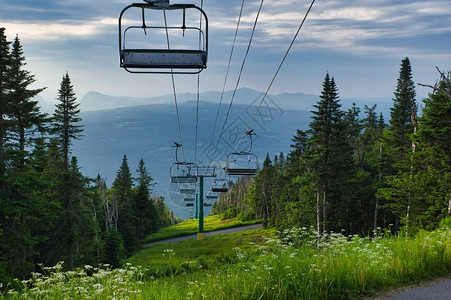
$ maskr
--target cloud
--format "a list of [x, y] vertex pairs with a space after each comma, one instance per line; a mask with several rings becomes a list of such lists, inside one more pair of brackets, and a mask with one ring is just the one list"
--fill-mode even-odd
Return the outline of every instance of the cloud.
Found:
[[17, 34], [22, 39], [41, 41], [69, 39], [75, 37], [81, 37], [88, 38], [94, 35], [100, 34], [104, 31], [105, 27], [117, 26], [117, 20], [112, 18], [105, 18], [96, 20], [84, 21], [60, 22], [56, 23], [40, 22], [42, 23], [35, 22], [31, 23], [15, 22], [8, 23], [8, 22], [1, 24], [6, 28], [8, 33]]

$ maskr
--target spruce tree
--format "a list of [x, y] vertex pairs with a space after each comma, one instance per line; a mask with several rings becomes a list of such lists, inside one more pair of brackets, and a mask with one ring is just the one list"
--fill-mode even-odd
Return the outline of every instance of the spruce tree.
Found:
[[41, 112], [37, 101], [31, 99], [46, 88], [30, 89], [29, 86], [35, 82], [34, 75], [31, 75], [30, 72], [24, 69], [25, 64], [25, 58], [23, 54], [22, 46], [17, 35], [12, 45], [11, 55], [10, 86], [10, 91], [9, 95], [12, 106], [12, 113], [10, 117], [14, 125], [11, 131], [12, 138], [18, 142], [18, 147], [20, 159], [20, 163], [24, 165], [25, 146], [29, 146], [32, 141], [33, 131], [44, 131], [45, 125], [48, 121], [45, 114]]
[[135, 212], [133, 208], [133, 191], [132, 189], [133, 185], [132, 178], [126, 155], [124, 155], [121, 165], [118, 171], [112, 187], [113, 192], [113, 196], [117, 202], [118, 208], [118, 230], [122, 237], [124, 244], [125, 252], [127, 256], [133, 253], [139, 247], [139, 241], [136, 232], [135, 223], [136, 219]]
[[137, 236], [140, 242], [143, 240], [145, 235], [154, 232], [158, 231], [160, 222], [158, 218], [157, 211], [154, 203], [150, 196], [152, 183], [153, 180], [148, 171], [143, 160], [142, 157], [139, 163], [137, 171], [138, 175], [137, 182], [137, 187], [135, 196], [134, 207], [134, 211], [136, 218], [136, 228]]
[[54, 134], [59, 140], [62, 151], [65, 168], [68, 169], [69, 163], [70, 148], [71, 146], [72, 140], [81, 138], [83, 129], [82, 128], [83, 126], [79, 124], [81, 120], [79, 116], [80, 111], [78, 107], [80, 106], [76, 101], [75, 92], [68, 73], [66, 72], [62, 79], [57, 100], [59, 101], [56, 107], [53, 117], [52, 130]]
[[395, 231], [399, 230], [401, 223], [408, 224], [409, 220], [412, 199], [413, 195], [411, 189], [411, 180], [414, 174], [413, 166], [412, 141], [411, 137], [414, 133], [414, 123], [416, 119], [416, 109], [415, 90], [414, 83], [412, 79], [412, 70], [409, 58], [402, 59], [396, 90], [394, 93], [394, 103], [390, 115], [390, 127], [387, 134], [388, 155], [392, 163], [391, 175], [388, 179], [389, 189], [383, 188], [381, 192], [390, 204], [390, 206], [395, 215]]
[[[51, 131], [56, 139], [61, 153], [63, 168], [62, 174], [57, 180], [60, 187], [64, 187], [59, 193], [62, 209], [61, 221], [65, 234], [63, 238], [67, 253], [67, 260], [69, 264], [69, 269], [72, 269], [77, 262], [74, 251], [76, 245], [82, 238], [78, 235], [80, 222], [77, 221], [79, 217], [84, 217], [83, 207], [81, 206], [78, 192], [79, 184], [72, 175], [72, 171], [69, 164], [70, 158], [72, 140], [80, 138], [83, 130], [80, 124], [81, 119], [79, 116], [80, 111], [77, 104], [74, 90], [70, 80], [69, 74], [66, 72], [62, 79], [61, 85], [58, 91], [58, 102], [54, 111]], [[74, 190], [66, 188], [73, 186]]]
[[318, 110], [312, 111], [313, 115], [310, 125], [311, 135], [309, 142], [310, 146], [309, 161], [310, 168], [314, 173], [317, 205], [317, 229], [325, 232], [331, 229], [343, 229], [344, 225], [348, 230], [352, 231], [350, 218], [355, 212], [353, 200], [353, 195], [347, 191], [353, 175], [354, 169], [354, 163], [352, 155], [352, 149], [349, 143], [347, 124], [343, 119], [344, 114], [341, 110], [338, 93], [334, 78], [327, 73], [323, 83], [323, 89], [320, 96], [320, 101], [314, 107]]
[[5, 171], [5, 153], [6, 137], [7, 131], [11, 126], [10, 122], [7, 117], [12, 112], [12, 108], [10, 102], [9, 94], [10, 88], [10, 75], [11, 63], [10, 46], [11, 42], [8, 42], [5, 33], [5, 28], [1, 27], [0, 30], [0, 185], [3, 180], [3, 175]]
[[397, 83], [396, 91], [394, 92], [393, 105], [390, 114], [390, 120], [389, 143], [392, 149], [391, 154], [394, 163], [397, 164], [399, 170], [399, 163], [405, 159], [405, 155], [411, 151], [411, 143], [410, 136], [413, 132], [413, 126], [411, 117], [413, 109], [416, 109], [416, 95], [414, 83], [412, 79], [412, 70], [409, 58], [407, 57], [402, 60]]

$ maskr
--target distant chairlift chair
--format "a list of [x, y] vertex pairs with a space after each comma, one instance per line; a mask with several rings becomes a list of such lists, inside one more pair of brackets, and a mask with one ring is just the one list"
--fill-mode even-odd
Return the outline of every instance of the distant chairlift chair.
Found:
[[226, 171], [228, 175], [235, 176], [252, 176], [256, 175], [258, 168], [258, 159], [255, 154], [251, 153], [252, 147], [252, 140], [253, 130], [251, 130], [244, 133], [249, 136], [250, 140], [249, 148], [247, 151], [235, 152], [230, 153], [227, 157], [226, 164]]
[[193, 184], [197, 182], [198, 172], [198, 168], [196, 164], [187, 162], [182, 162], [178, 160], [178, 149], [183, 145], [174, 142], [175, 146], [173, 146], [175, 149], [176, 162], [171, 165], [170, 170], [170, 176], [172, 184], [173, 183], [188, 184]]
[[227, 183], [228, 183], [226, 179], [214, 179], [212, 184], [211, 191], [215, 193], [224, 193], [228, 192], [228, 188]]
[[183, 194], [194, 194], [196, 190], [196, 188], [194, 184], [186, 183], [184, 183], [180, 185], [180, 193]]
[[209, 193], [206, 195], [206, 199], [209, 200], [215, 200], [219, 197], [218, 196], [214, 194]]

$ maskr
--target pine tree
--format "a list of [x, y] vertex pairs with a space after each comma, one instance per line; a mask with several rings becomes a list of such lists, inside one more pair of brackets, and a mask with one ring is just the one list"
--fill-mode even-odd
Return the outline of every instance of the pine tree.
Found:
[[63, 76], [60, 88], [58, 91], [58, 98], [59, 103], [57, 105], [53, 117], [53, 128], [52, 130], [55, 136], [59, 139], [62, 151], [65, 168], [68, 169], [69, 161], [70, 148], [72, 140], [81, 138], [83, 129], [82, 128], [83, 126], [79, 124], [81, 120], [79, 116], [80, 111], [78, 108], [79, 104], [76, 101], [75, 93], [68, 73]]
[[121, 165], [118, 171], [112, 187], [114, 200], [117, 201], [118, 209], [118, 230], [122, 237], [124, 244], [125, 252], [127, 256], [134, 252], [139, 247], [139, 240], [136, 234], [136, 230], [135, 226], [136, 218], [133, 206], [133, 189], [132, 191], [133, 183], [126, 155], [124, 155]]
[[24, 165], [25, 147], [30, 145], [34, 129], [41, 132], [45, 131], [45, 125], [48, 121], [47, 114], [41, 113], [37, 101], [31, 99], [46, 88], [33, 89], [29, 89], [30, 85], [35, 82], [34, 76], [24, 69], [25, 64], [25, 58], [23, 54], [22, 46], [17, 35], [12, 46], [11, 56], [10, 85], [11, 90], [9, 95], [13, 110], [10, 117], [14, 125], [11, 131], [12, 139], [17, 140], [20, 160], [20, 164]]
[[420, 227], [433, 228], [438, 225], [441, 219], [451, 214], [451, 143], [450, 139], [451, 133], [451, 93], [450, 72], [446, 75], [439, 71], [441, 78], [434, 88], [433, 92], [427, 98], [423, 100], [424, 106], [419, 123], [418, 137], [417, 141], [420, 149], [416, 156], [416, 174], [414, 183], [415, 193], [415, 209], [412, 215], [416, 220]]
[[150, 187], [153, 186], [152, 182], [153, 180], [148, 171], [143, 160], [142, 157], [139, 163], [137, 171], [138, 175], [137, 181], [138, 185], [136, 191], [134, 205], [134, 213], [136, 217], [136, 228], [137, 236], [140, 242], [144, 239], [144, 235], [147, 234], [158, 231], [160, 221], [159, 221], [155, 205], [153, 201], [150, 197], [151, 191]]
[[402, 60], [396, 90], [394, 93], [393, 106], [390, 113], [390, 130], [389, 143], [392, 149], [391, 155], [395, 164], [399, 163], [405, 159], [406, 153], [410, 153], [411, 147], [411, 143], [410, 136], [413, 132], [412, 115], [412, 110], [417, 108], [415, 97], [416, 96], [414, 83], [412, 79], [412, 70], [409, 58], [407, 57]]
[[323, 85], [323, 89], [320, 96], [321, 100], [314, 106], [317, 110], [312, 112], [313, 116], [310, 124], [311, 136], [309, 140], [311, 150], [309, 155], [313, 158], [309, 161], [310, 169], [314, 171], [315, 184], [317, 204], [317, 229], [320, 230], [320, 222], [322, 225], [322, 231], [325, 232], [329, 229], [342, 229], [345, 225], [350, 232], [351, 230], [351, 217], [355, 212], [353, 200], [353, 195], [348, 192], [347, 188], [352, 180], [354, 164], [352, 156], [352, 149], [349, 143], [347, 124], [343, 119], [344, 114], [340, 108], [338, 92], [334, 78], [327, 73]]
[[[11, 124], [7, 117], [12, 112], [9, 95], [10, 87], [10, 73], [11, 65], [10, 44], [12, 43], [7, 41], [5, 33], [5, 28], [1, 27], [0, 30], [0, 185], [3, 180], [3, 175], [5, 171], [5, 147], [7, 130], [10, 128]], [[0, 218], [0, 222], [2, 221]]]
[[[399, 230], [400, 222], [403, 221], [408, 226], [411, 207], [411, 203], [413, 195], [410, 190], [411, 184], [405, 180], [410, 181], [414, 175], [413, 164], [412, 160], [413, 156], [412, 152], [416, 146], [412, 144], [411, 135], [414, 134], [416, 119], [416, 111], [417, 107], [415, 99], [415, 92], [414, 83], [412, 79], [412, 70], [409, 59], [407, 57], [402, 60], [396, 90], [394, 93], [394, 104], [390, 116], [390, 126], [387, 137], [387, 143], [389, 146], [388, 153], [393, 165], [391, 176], [388, 181], [390, 188], [381, 190], [389, 202], [392, 210], [396, 214], [395, 225], [395, 230]], [[409, 173], [408, 177], [405, 173]]]
[[[74, 252], [76, 244], [80, 241], [81, 237], [78, 234], [81, 223], [78, 222], [79, 218], [84, 218], [84, 208], [81, 204], [82, 199], [78, 196], [84, 196], [84, 191], [80, 191], [82, 183], [78, 182], [79, 178], [75, 178], [73, 172], [73, 165], [71, 170], [69, 162], [70, 149], [73, 139], [79, 139], [83, 130], [80, 124], [81, 119], [78, 115], [80, 111], [76, 102], [75, 93], [67, 72], [63, 77], [58, 94], [58, 103], [54, 112], [52, 126], [51, 130], [57, 141], [61, 153], [62, 161], [62, 170], [60, 175], [55, 178], [58, 186], [59, 193], [57, 197], [61, 203], [61, 225], [64, 233], [63, 239], [67, 253], [67, 261], [69, 265], [69, 269], [72, 269], [77, 262]], [[73, 186], [73, 191], [67, 188]]]

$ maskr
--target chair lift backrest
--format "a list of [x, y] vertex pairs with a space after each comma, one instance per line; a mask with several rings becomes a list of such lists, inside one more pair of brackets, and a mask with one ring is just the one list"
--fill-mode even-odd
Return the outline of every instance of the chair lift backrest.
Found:
[[[256, 155], [252, 153], [237, 152], [233, 153], [230, 153], [227, 157], [226, 165], [227, 175], [238, 175], [251, 176], [256, 175], [258, 168], [258, 159]], [[235, 159], [242, 157], [247, 157], [247, 166], [237, 164]]]
[[[250, 139], [249, 149], [247, 151], [235, 152], [230, 153], [227, 157], [226, 164], [226, 170], [228, 175], [238, 175], [251, 176], [256, 175], [258, 168], [258, 159], [255, 154], [251, 153], [253, 144], [252, 135], [255, 135], [254, 130], [252, 129], [250, 130], [246, 130], [245, 133]], [[247, 156], [247, 160], [248, 164], [247, 166], [240, 165], [236, 163], [236, 159]], [[235, 163], [231, 163], [232, 157]]]
[[[134, 73], [183, 74], [197, 74], [207, 67], [208, 45], [208, 19], [206, 13], [200, 8], [193, 4], [176, 4], [170, 5], [168, 1], [156, 1], [158, 2], [138, 3], [133, 3], [122, 10], [119, 19], [119, 42], [120, 66], [129, 72]], [[162, 11], [162, 15], [166, 16], [166, 11], [172, 11], [181, 10], [183, 14], [182, 26], [169, 26], [165, 18], [165, 23], [158, 26], [146, 24], [145, 16], [145, 12], [151, 10]], [[155, 46], [147, 47], [132, 45], [126, 38], [133, 35], [131, 34], [137, 30], [142, 31], [142, 35], [147, 35], [147, 31], [154, 40], [157, 32], [167, 40], [164, 48]], [[169, 31], [182, 31], [184, 36], [186, 32], [193, 32], [196, 37], [197, 41], [193, 38], [193, 44], [196, 42], [196, 47], [192, 46], [191, 49], [172, 49], [167, 35]], [[141, 21], [140, 25], [122, 26], [122, 18], [128, 9], [133, 10], [137, 10], [141, 12]], [[204, 30], [199, 26], [186, 26], [186, 12], [196, 10], [200, 13], [201, 19], [205, 21]]]
[[193, 163], [180, 162], [176, 162], [171, 165], [170, 172], [171, 182], [174, 183], [193, 183], [197, 182], [197, 165]]
[[211, 191], [217, 193], [223, 193], [228, 192], [227, 180], [225, 179], [215, 179], [212, 184]]
[[195, 192], [195, 188], [194, 184], [191, 184], [185, 183], [180, 185], [180, 193], [185, 194], [194, 194]]

